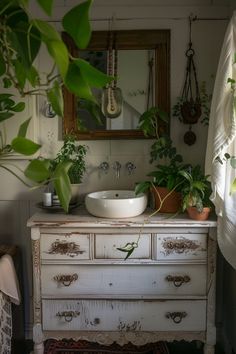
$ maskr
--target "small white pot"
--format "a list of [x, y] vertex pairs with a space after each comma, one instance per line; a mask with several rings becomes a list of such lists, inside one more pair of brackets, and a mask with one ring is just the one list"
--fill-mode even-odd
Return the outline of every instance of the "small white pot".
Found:
[[52, 206], [52, 193], [50, 192], [44, 192], [43, 195], [43, 205], [46, 206]]

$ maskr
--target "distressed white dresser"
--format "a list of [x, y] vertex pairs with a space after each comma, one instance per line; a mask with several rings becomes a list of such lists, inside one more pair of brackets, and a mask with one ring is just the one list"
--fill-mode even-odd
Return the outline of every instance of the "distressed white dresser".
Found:
[[[148, 219], [148, 213], [129, 219], [103, 219], [90, 216], [84, 210], [77, 210], [74, 215], [38, 213], [27, 222], [31, 230], [34, 295], [33, 301], [34, 309], [33, 339], [34, 341], [34, 354], [43, 354], [43, 341], [48, 338], [64, 338], [83, 339], [108, 345], [115, 341], [122, 345], [128, 342], [138, 345], [164, 340], [170, 341], [177, 340], [198, 340], [204, 342], [204, 354], [213, 354], [216, 339], [215, 320], [215, 273], [216, 251], [216, 221], [212, 220], [201, 222], [191, 220], [183, 215], [173, 218], [167, 218], [163, 213]], [[138, 246], [128, 260], [124, 260], [125, 254], [116, 248], [139, 240]]]

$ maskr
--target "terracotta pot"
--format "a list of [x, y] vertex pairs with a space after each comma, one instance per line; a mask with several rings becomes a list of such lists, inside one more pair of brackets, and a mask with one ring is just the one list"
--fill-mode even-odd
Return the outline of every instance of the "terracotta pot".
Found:
[[181, 108], [181, 114], [183, 118], [183, 123], [188, 124], [193, 124], [197, 123], [201, 115], [201, 104], [192, 100], [188, 101], [186, 101], [182, 103]]
[[196, 207], [189, 207], [188, 209], [187, 207], [187, 212], [190, 218], [196, 220], [203, 221], [208, 219], [211, 209], [210, 207], [204, 207], [202, 211], [200, 212], [198, 211]]
[[[181, 208], [181, 193], [174, 191], [170, 192], [167, 188], [163, 187], [156, 187], [156, 191], [153, 187], [152, 192], [154, 196], [155, 200], [155, 210], [160, 209], [159, 212], [166, 213], [177, 213]], [[160, 199], [162, 200], [166, 197], [169, 192], [170, 194], [165, 200], [160, 208], [160, 203], [161, 203]]]

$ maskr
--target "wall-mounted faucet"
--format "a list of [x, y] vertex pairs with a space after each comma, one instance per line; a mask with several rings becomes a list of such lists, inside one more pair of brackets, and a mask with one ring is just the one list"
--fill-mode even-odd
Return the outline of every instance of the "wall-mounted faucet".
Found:
[[99, 165], [99, 170], [106, 174], [108, 173], [109, 167], [109, 163], [105, 161], [103, 162]]
[[136, 166], [131, 162], [127, 162], [125, 166], [127, 170], [129, 175], [131, 175], [134, 171], [136, 168]]
[[114, 169], [116, 174], [116, 178], [119, 178], [120, 176], [121, 165], [120, 162], [116, 161], [115, 161], [113, 165], [113, 169]]

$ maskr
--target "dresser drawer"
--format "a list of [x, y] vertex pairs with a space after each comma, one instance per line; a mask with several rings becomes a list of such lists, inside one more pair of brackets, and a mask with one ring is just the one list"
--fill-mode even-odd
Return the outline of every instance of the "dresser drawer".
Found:
[[206, 261], [207, 257], [207, 234], [156, 234], [154, 237], [154, 259], [163, 261], [190, 260], [202, 260]]
[[58, 330], [69, 331], [78, 330], [101, 331], [169, 331], [204, 331], [206, 328], [206, 302], [197, 300], [193, 301], [134, 301], [121, 300], [119, 301], [113, 300], [43, 300], [43, 330]]
[[151, 259], [151, 234], [142, 234], [139, 239], [139, 234], [95, 234], [95, 242], [94, 246], [95, 250], [95, 259], [124, 259], [127, 254], [123, 252], [116, 249], [121, 248], [125, 246], [127, 243], [131, 243], [139, 241], [138, 246], [134, 251], [129, 258], [132, 259]]
[[60, 234], [53, 233], [47, 234], [45, 233], [41, 234], [41, 240], [40, 244], [41, 250], [41, 259], [46, 260], [54, 260], [61, 261], [59, 260], [77, 259], [86, 260], [90, 259], [90, 234], [84, 234], [76, 233], [70, 232], [72, 233]]
[[178, 296], [189, 295], [202, 296], [206, 295], [206, 265], [192, 265], [188, 266], [184, 265], [175, 266], [151, 265], [111, 265], [107, 266], [101, 265], [82, 265], [66, 266], [42, 265], [41, 269], [42, 275], [42, 295], [45, 297], [66, 296], [64, 297], [82, 296], [84, 295], [94, 297], [97, 295], [121, 297], [126, 295], [135, 298], [141, 298], [142, 296], [173, 295]]

